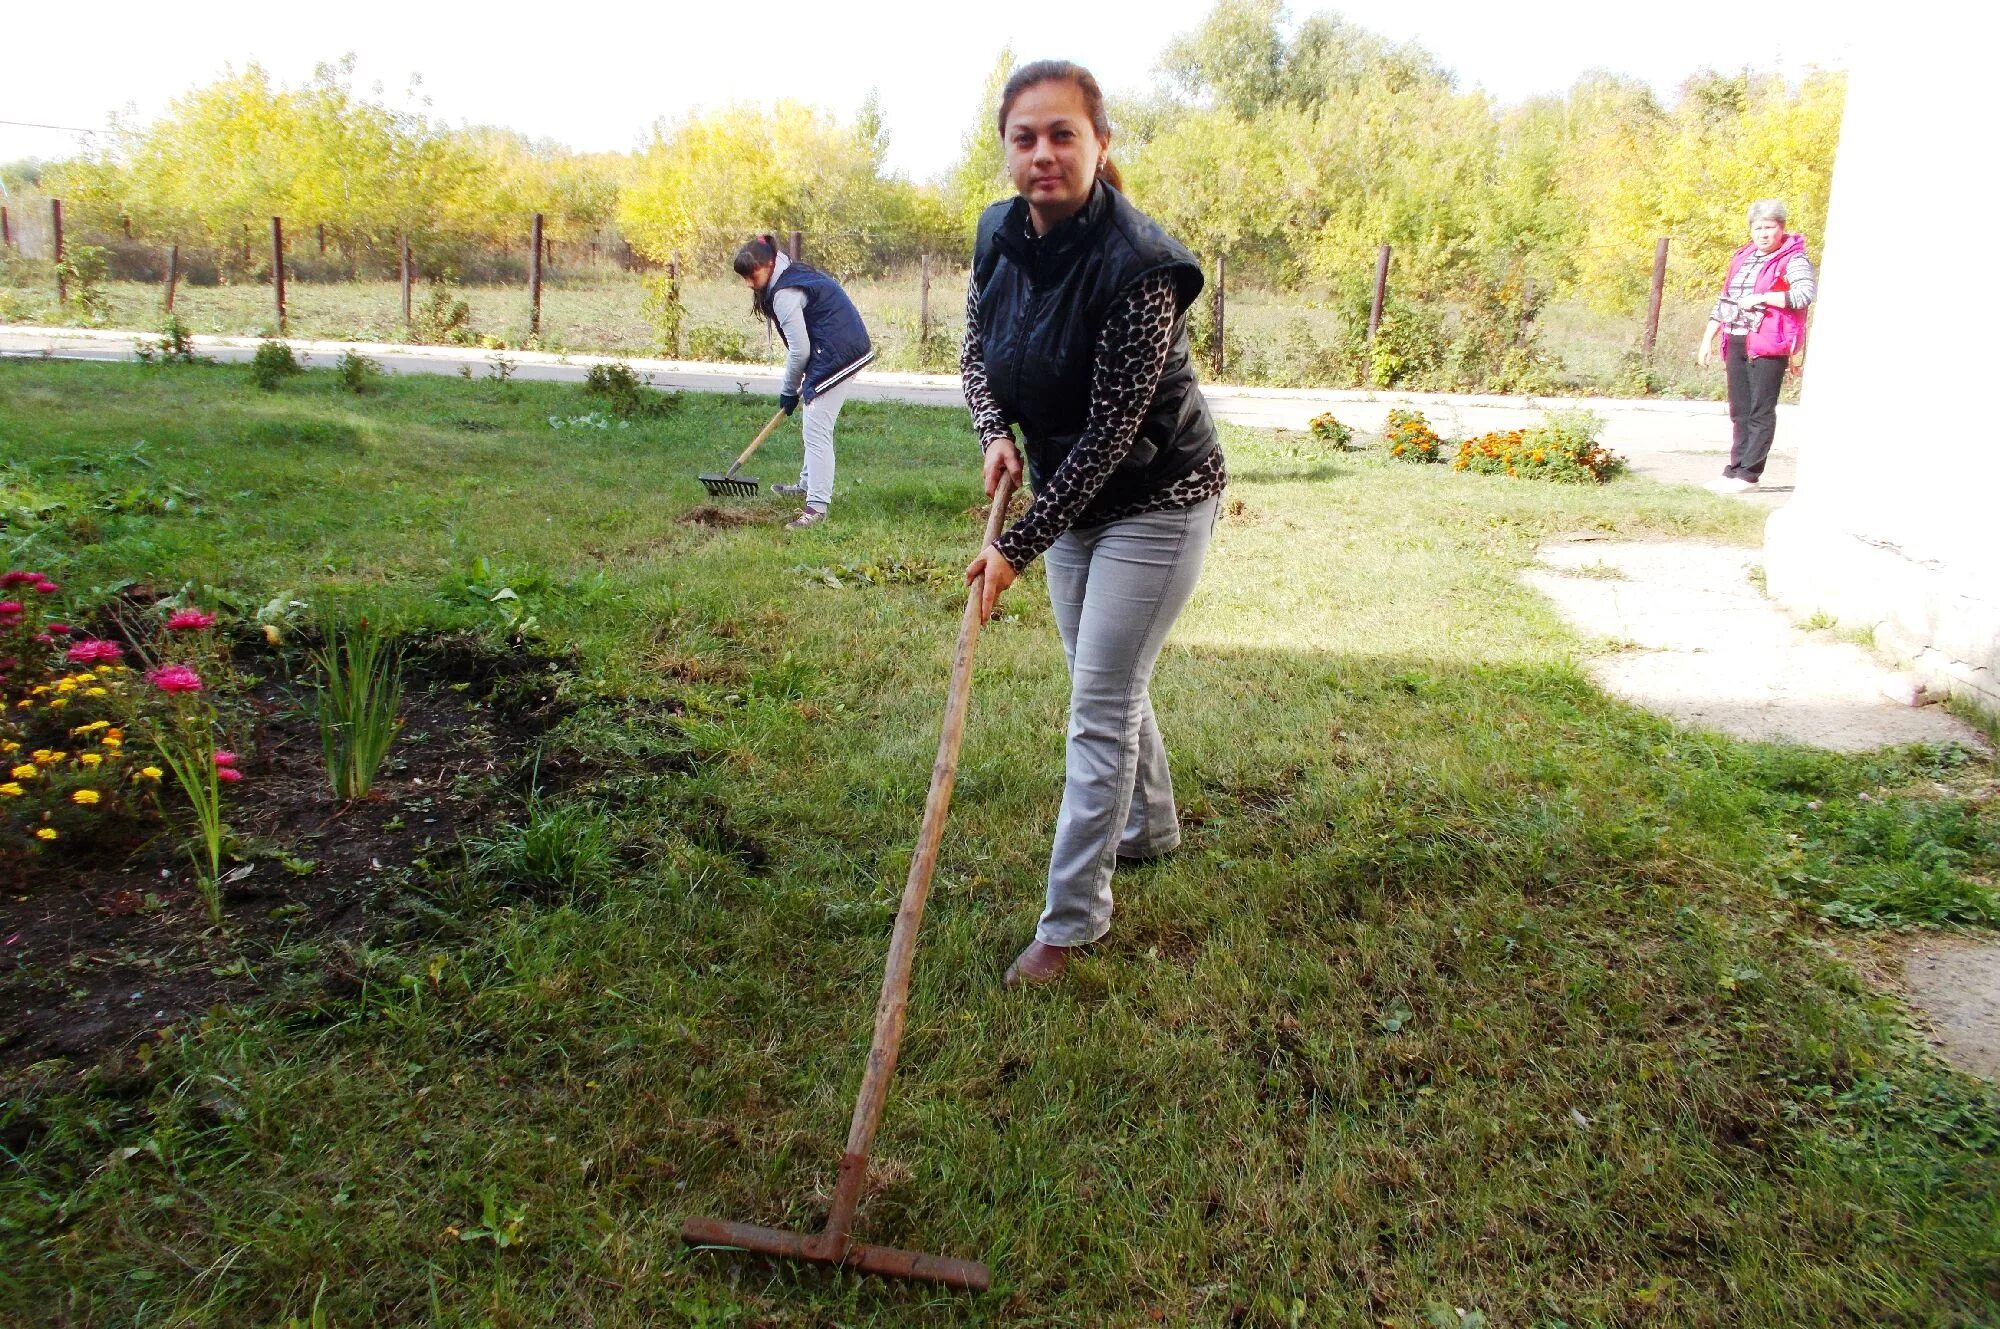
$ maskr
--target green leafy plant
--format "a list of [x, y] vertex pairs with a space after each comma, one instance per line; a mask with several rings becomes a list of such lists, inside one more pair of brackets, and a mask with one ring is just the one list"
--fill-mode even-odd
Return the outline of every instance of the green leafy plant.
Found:
[[[196, 870], [196, 883], [212, 923], [221, 921], [220, 862], [228, 831], [222, 819], [222, 787], [238, 779], [234, 753], [218, 750], [215, 740], [214, 709], [195, 694], [201, 683], [190, 669], [169, 666], [152, 672], [155, 687], [166, 689], [168, 680], [175, 684], [176, 704], [171, 719], [153, 733], [153, 745], [187, 799], [195, 821], [196, 839], [190, 850]], [[179, 684], [193, 677], [195, 686], [182, 689]]]
[[747, 362], [754, 359], [744, 334], [734, 329], [709, 325], [696, 325], [689, 330], [687, 340], [689, 357], [694, 360], [716, 362]]
[[142, 342], [137, 353], [142, 362], [168, 364], [201, 364], [212, 363], [211, 358], [201, 355], [195, 350], [192, 329], [176, 314], [170, 314], [160, 328], [160, 336], [156, 341]]
[[672, 268], [643, 277], [641, 314], [653, 333], [653, 350], [658, 354], [671, 358], [679, 358], [686, 325], [686, 312], [678, 270]]
[[590, 366], [586, 376], [585, 391], [604, 400], [612, 414], [622, 419], [661, 417], [671, 414], [680, 406], [679, 394], [652, 391], [650, 375], [640, 376], [622, 361]]
[[288, 343], [276, 340], [266, 340], [259, 344], [250, 363], [251, 375], [256, 386], [266, 391], [275, 390], [285, 379], [301, 372], [301, 368]]
[[342, 387], [358, 395], [363, 394], [371, 384], [382, 375], [381, 365], [371, 358], [350, 349], [342, 353], [335, 365], [336, 376]]
[[103, 248], [86, 244], [65, 245], [62, 261], [55, 266], [70, 303], [88, 321], [100, 320], [109, 312], [109, 303], [102, 287], [108, 272], [107, 254]]
[[347, 801], [367, 796], [401, 725], [402, 667], [400, 656], [380, 631], [371, 628], [364, 618], [354, 629], [330, 631], [326, 645], [311, 655], [320, 677], [315, 707], [328, 777], [336, 796]]
[[470, 325], [470, 306], [464, 299], [459, 297], [449, 282], [441, 278], [432, 278], [425, 299], [412, 310], [410, 330], [411, 341], [422, 344], [478, 345], [480, 338]]

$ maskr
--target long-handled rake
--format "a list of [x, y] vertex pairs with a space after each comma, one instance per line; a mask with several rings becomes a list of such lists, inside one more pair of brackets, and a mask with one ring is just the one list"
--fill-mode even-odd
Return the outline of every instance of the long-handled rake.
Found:
[[750, 477], [739, 477], [736, 473], [786, 417], [786, 412], [779, 409], [724, 474], [701, 473], [698, 478], [712, 497], [741, 497], [754, 496], [760, 488], [760, 481]]
[[[982, 1292], [991, 1284], [987, 1266], [976, 1262], [856, 1242], [848, 1235], [867, 1175], [868, 1162], [898, 1057], [915, 948], [946, 821], [969, 702], [973, 652], [984, 621], [979, 609], [983, 587], [976, 582], [971, 588], [959, 630], [941, 736], [917, 846], [894, 925], [876, 1016], [872, 1041], [825, 1227], [816, 1236], [711, 1218], [688, 1218], [682, 1226], [683, 1241], [839, 1266], [890, 1277], [926, 1280]], [[1004, 471], [986, 520], [986, 544], [998, 537], [1012, 492], [1012, 481]]]

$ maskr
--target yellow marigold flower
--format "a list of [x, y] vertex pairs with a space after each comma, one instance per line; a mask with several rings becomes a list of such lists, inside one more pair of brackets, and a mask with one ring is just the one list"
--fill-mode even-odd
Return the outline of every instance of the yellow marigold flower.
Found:
[[109, 721], [100, 719], [71, 729], [71, 735], [88, 734], [109, 728]]
[[102, 754], [92, 752], [80, 754], [77, 760], [86, 767], [96, 767], [104, 760]]
[[85, 788], [72, 792], [71, 801], [79, 805], [87, 806], [97, 804], [100, 800], [100, 795], [97, 790]]
[[9, 740], [9, 741], [0, 742], [0, 754], [10, 754], [19, 751], [20, 747], [20, 743]]
[[17, 703], [17, 709], [26, 710], [32, 710], [34, 704], [32, 700], [24, 698]]
[[48, 706], [52, 710], [61, 709], [66, 707], [68, 703], [68, 698], [58, 698], [50, 701]]
[[22, 786], [16, 782], [9, 781], [5, 783], [0, 783], [0, 796], [9, 797], [18, 797], [23, 796], [25, 792]]
[[52, 765], [65, 759], [68, 755], [66, 751], [58, 750], [41, 749], [35, 751], [33, 755], [35, 762], [42, 765]]
[[109, 742], [122, 740], [123, 734], [122, 728], [114, 727], [107, 730], [104, 736], [104, 741]]
[[85, 690], [84, 695], [91, 698], [100, 698], [110, 695], [105, 687], [97, 686], [93, 686]]
[[137, 773], [139, 777], [156, 782], [160, 780], [163, 773], [161, 768], [149, 765], [143, 768]]
[[113, 737], [107, 735], [101, 741], [101, 745], [107, 748], [116, 749], [122, 746], [122, 739]]
[[35, 833], [36, 837], [45, 841], [52, 841], [58, 838], [58, 834], [55, 829], [48, 827], [41, 827]]
[[31, 764], [22, 764], [13, 768], [10, 773], [13, 778], [18, 780], [34, 778], [39, 772], [37, 767]]

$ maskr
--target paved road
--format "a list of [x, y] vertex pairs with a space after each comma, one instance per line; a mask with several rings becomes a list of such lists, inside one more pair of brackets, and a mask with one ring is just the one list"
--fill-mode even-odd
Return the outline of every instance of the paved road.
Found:
[[[1717, 402], [1507, 397], [1485, 395], [1281, 389], [1212, 385], [1203, 388], [1217, 418], [1232, 424], [1302, 430], [1313, 416], [1330, 410], [1358, 429], [1378, 432], [1389, 409], [1422, 409], [1442, 435], [1459, 436], [1539, 424], [1545, 409], [1583, 406], [1604, 418], [1603, 444], [1629, 457], [1634, 471], [1670, 483], [1700, 483], [1720, 474], [1716, 455], [1727, 452], [1730, 429], [1724, 404]], [[488, 374], [503, 355], [517, 380], [581, 382], [591, 365], [614, 362], [618, 357], [290, 339], [294, 351], [308, 364], [328, 366], [348, 349], [371, 357], [390, 373]], [[129, 360], [151, 335], [131, 331], [0, 325], [0, 356], [45, 356], [100, 360]], [[777, 367], [629, 358], [622, 361], [663, 388], [703, 392], [776, 394]], [[851, 393], [855, 399], [943, 406], [962, 406], [958, 376], [885, 372], [859, 374]], [[1754, 500], [1769, 505], [1783, 502], [1792, 482], [1794, 459], [1787, 442], [1797, 436], [1796, 406], [1779, 406], [1781, 448], [1766, 476], [1772, 488]], [[249, 360], [259, 342], [256, 338], [197, 336], [199, 352], [229, 363]]]

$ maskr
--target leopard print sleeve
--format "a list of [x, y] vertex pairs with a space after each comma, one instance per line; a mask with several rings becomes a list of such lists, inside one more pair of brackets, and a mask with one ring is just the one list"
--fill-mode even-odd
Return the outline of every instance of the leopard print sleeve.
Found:
[[1027, 511], [995, 543], [1000, 552], [1018, 571], [1042, 553], [1065, 531], [1073, 526], [1131, 450], [1167, 362], [1176, 310], [1174, 287], [1169, 273], [1160, 270], [1135, 282], [1109, 311], [1098, 338], [1085, 432], [1036, 494]]
[[978, 320], [979, 300], [977, 279], [968, 282], [964, 337], [962, 342], [960, 368], [963, 394], [972, 416], [973, 429], [983, 451], [996, 438], [1012, 438], [1012, 432], [1001, 410], [992, 395], [986, 374]]

